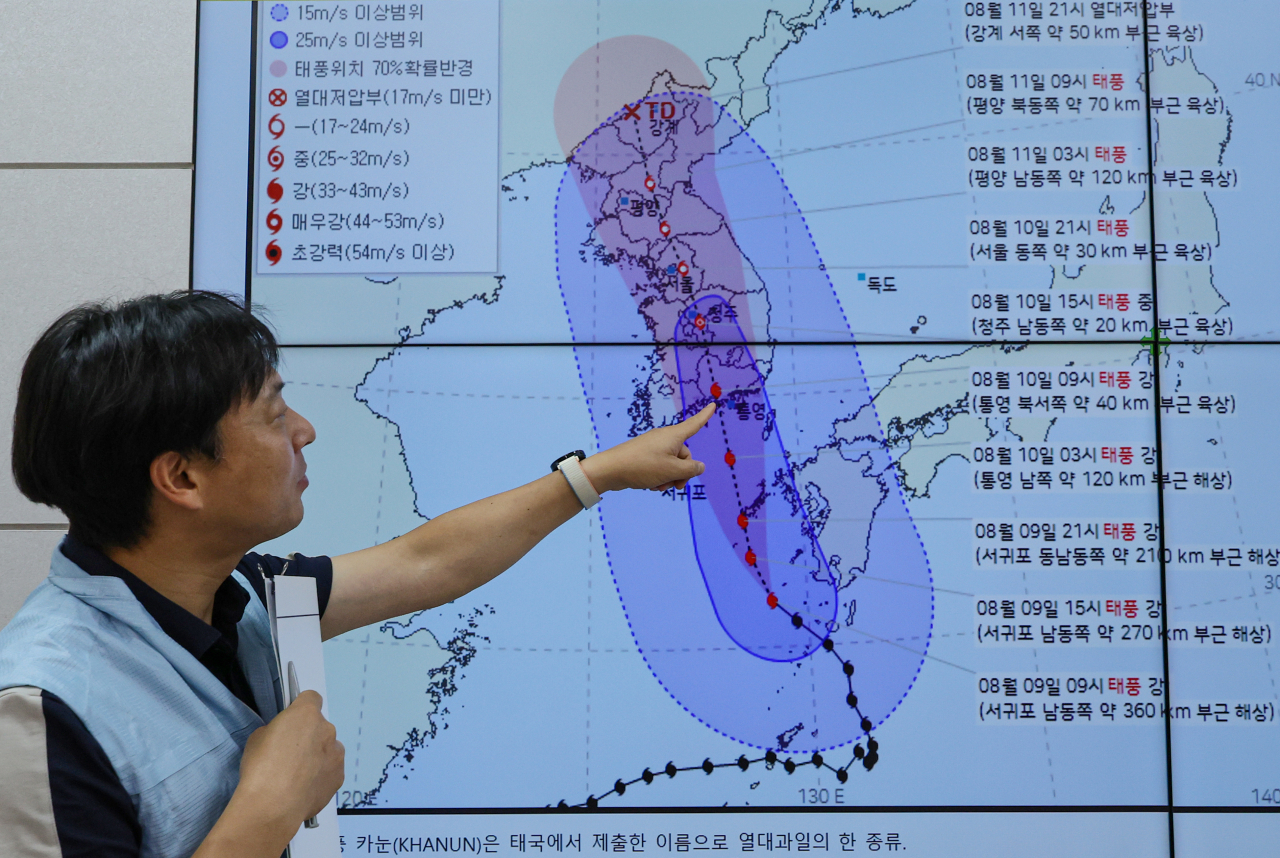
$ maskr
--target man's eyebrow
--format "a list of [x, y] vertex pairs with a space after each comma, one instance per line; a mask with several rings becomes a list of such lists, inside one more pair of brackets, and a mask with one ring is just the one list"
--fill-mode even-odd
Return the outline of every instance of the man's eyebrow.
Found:
[[269, 392], [269, 396], [273, 398], [280, 398], [283, 389], [285, 385], [285, 381], [282, 379], [277, 379], [270, 385]]

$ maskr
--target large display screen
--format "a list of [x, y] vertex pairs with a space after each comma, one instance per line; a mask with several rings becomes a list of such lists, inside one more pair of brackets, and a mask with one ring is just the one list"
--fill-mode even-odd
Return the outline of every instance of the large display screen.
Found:
[[1027, 0], [426, 0], [403, 2], [201, 2], [192, 287], [244, 295], [281, 336], [288, 402], [316, 425], [305, 523], [265, 550], [334, 555], [386, 541], [447, 510], [538, 477], [566, 450], [598, 450], [717, 402], [717, 416], [690, 444], [708, 470], [681, 491], [614, 493], [561, 528], [506, 574], [458, 601], [326, 642], [330, 710], [347, 753], [339, 816], [347, 853], [898, 852], [911, 855], [1273, 855], [1280, 837], [1280, 658], [1280, 529], [1275, 520], [1280, 306], [1276, 299], [1280, 116], [1280, 15], [1272, 6], [1207, 0]]

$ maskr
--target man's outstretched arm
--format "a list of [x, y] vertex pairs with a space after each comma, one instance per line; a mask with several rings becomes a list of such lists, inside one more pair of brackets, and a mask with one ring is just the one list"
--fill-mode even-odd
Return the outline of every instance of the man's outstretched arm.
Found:
[[[324, 639], [377, 621], [444, 604], [472, 590], [509, 568], [548, 534], [583, 508], [562, 473], [550, 473], [529, 484], [470, 504], [437, 517], [401, 537], [384, 544], [333, 558], [333, 590], [321, 623]], [[704, 465], [694, 460], [684, 443], [706, 424], [715, 408], [710, 406], [680, 424], [656, 429], [583, 460], [582, 468], [600, 495], [612, 490], [681, 488], [687, 480], [703, 473]]]

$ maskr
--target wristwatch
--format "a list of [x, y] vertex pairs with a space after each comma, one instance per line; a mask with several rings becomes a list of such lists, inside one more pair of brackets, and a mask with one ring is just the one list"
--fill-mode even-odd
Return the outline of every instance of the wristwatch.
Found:
[[585, 509], [589, 509], [600, 501], [600, 496], [583, 470], [580, 463], [586, 456], [582, 449], [565, 454], [553, 461], [551, 465], [552, 472], [559, 471], [564, 475], [575, 495]]

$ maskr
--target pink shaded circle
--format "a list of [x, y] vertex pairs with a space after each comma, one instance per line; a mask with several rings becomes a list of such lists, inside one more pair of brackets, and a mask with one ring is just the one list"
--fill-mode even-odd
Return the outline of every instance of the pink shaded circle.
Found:
[[286, 63], [281, 60], [275, 60], [269, 65], [269, 70], [272, 75], [276, 77], [282, 77], [287, 74], [288, 69]]
[[603, 124], [611, 121], [624, 105], [653, 94], [670, 91], [708, 90], [706, 79], [696, 62], [673, 45], [650, 36], [628, 35], [608, 39], [584, 51], [570, 66], [561, 79], [554, 102], [554, 120], [558, 138], [566, 155], [572, 153], [578, 145]]

